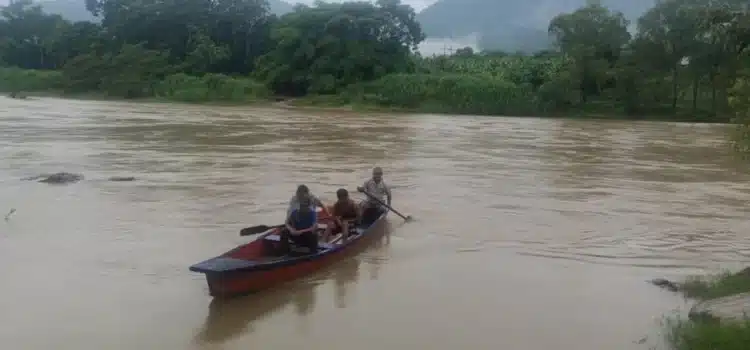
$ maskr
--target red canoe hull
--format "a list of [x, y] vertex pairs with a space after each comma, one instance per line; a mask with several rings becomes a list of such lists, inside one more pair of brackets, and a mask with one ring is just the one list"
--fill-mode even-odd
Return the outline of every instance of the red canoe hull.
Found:
[[385, 232], [386, 214], [383, 214], [368, 227], [360, 230], [360, 234], [353, 237], [347, 242], [342, 244], [332, 245], [322, 248], [320, 253], [292, 258], [280, 258], [273, 260], [263, 260], [264, 256], [278, 244], [278, 232], [273, 231], [217, 257], [192, 266], [191, 271], [205, 273], [211, 297], [226, 298], [253, 293], [304, 277], [343, 259], [359, 253], [366, 248], [373, 242], [382, 238]]

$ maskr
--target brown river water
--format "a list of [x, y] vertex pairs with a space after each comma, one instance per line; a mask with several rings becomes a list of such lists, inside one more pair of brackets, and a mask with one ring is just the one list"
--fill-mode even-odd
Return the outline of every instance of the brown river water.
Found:
[[[18, 209], [7, 222], [0, 220], [0, 343], [4, 349], [111, 350], [276, 349], [420, 349], [623, 350], [659, 348], [662, 316], [686, 310], [690, 302], [645, 282], [656, 277], [677, 278], [750, 264], [749, 163], [733, 158], [725, 143], [726, 126], [642, 122], [424, 115], [358, 115], [346, 112], [304, 112], [269, 108], [196, 106], [79, 101], [40, 98], [31, 100], [0, 99], [0, 215]], [[324, 200], [333, 200], [338, 187], [354, 188], [368, 177], [372, 166], [382, 166], [394, 193], [394, 207], [417, 218], [407, 225], [393, 214], [388, 236], [362, 254], [304, 280], [224, 304], [212, 303], [202, 275], [189, 272], [188, 266], [248, 241], [237, 233], [243, 226], [280, 223], [286, 203], [299, 183], [305, 183]], [[86, 180], [65, 187], [19, 180], [23, 177], [59, 171], [84, 173]], [[107, 182], [109, 176], [137, 176], [135, 182]]]

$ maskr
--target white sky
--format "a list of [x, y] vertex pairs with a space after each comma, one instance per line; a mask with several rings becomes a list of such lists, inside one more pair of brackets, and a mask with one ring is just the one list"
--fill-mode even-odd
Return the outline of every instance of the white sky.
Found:
[[[437, 0], [401, 0], [405, 3], [410, 5], [414, 7], [417, 12], [421, 10], [432, 3], [433, 3]], [[289, 0], [286, 2], [293, 3], [303, 3], [312, 4], [315, 0]], [[4, 5], [8, 4], [9, 0], [0, 0], [0, 4]], [[332, 2], [341, 2], [345, 0], [326, 0]], [[82, 2], [85, 0], [78, 0]], [[75, 0], [68, 0], [71, 1], [77, 1]]]

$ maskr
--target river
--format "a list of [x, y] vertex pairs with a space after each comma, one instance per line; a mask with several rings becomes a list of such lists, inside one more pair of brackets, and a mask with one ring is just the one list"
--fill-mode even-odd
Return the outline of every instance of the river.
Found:
[[[734, 158], [724, 143], [727, 126], [645, 122], [422, 115], [359, 115], [348, 112], [305, 112], [268, 108], [200, 106], [81, 101], [43, 98], [27, 100], [0, 99], [0, 214], [17, 209], [7, 222], [0, 221], [0, 344], [13, 349], [193, 350], [198, 349], [464, 349], [646, 349], [659, 346], [662, 316], [689, 306], [682, 298], [645, 282], [654, 277], [676, 278], [750, 264], [749, 164]], [[286, 203], [300, 182], [327, 201], [334, 200], [337, 187], [353, 188], [368, 177], [373, 166], [382, 166], [394, 192], [394, 208], [417, 219], [407, 224], [392, 215], [388, 237], [362, 254], [307, 279], [223, 305], [211, 302], [202, 275], [188, 271], [188, 266], [247, 241], [237, 233], [242, 226], [279, 223]], [[84, 173], [86, 180], [65, 187], [19, 180], [23, 177], [59, 171]], [[108, 176], [136, 176], [135, 182], [108, 182]]]

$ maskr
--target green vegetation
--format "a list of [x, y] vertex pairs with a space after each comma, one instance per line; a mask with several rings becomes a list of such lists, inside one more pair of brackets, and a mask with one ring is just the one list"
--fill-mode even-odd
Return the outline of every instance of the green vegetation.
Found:
[[[266, 0], [179, 1], [87, 0], [84, 5], [100, 22], [70, 22], [57, 15], [49, 15], [27, 0], [20, 0], [0, 9], [0, 45], [1, 89], [5, 91], [52, 92], [67, 94], [94, 94], [117, 98], [154, 98], [193, 102], [249, 102], [280, 96], [296, 98], [299, 105], [352, 106], [400, 110], [472, 114], [554, 115], [719, 122], [734, 121], [741, 125], [750, 124], [747, 82], [750, 65], [750, 15], [741, 0], [661, 0], [631, 24], [622, 13], [610, 10], [594, 1], [575, 11], [554, 16], [547, 31], [558, 49], [529, 55], [483, 52], [462, 49], [449, 56], [421, 57], [414, 50], [425, 37], [413, 9], [397, 0], [337, 3], [318, 2], [313, 6], [300, 6], [280, 17], [272, 14]], [[750, 132], [740, 126], [735, 134], [741, 139]], [[750, 149], [738, 141], [738, 150]]]
[[12, 67], [0, 67], [0, 92], [36, 92], [53, 91], [62, 88], [63, 76], [61, 71], [21, 69]]
[[750, 341], [750, 322], [726, 323], [721, 324], [714, 322], [699, 322], [679, 320], [672, 320], [668, 322], [668, 331], [667, 337], [669, 345], [675, 350], [746, 350]]
[[[750, 318], [744, 322], [719, 322], [709, 319], [686, 320], [677, 318], [670, 318], [666, 325], [668, 331], [667, 339], [673, 350], [745, 350], [750, 342]], [[736, 273], [725, 273], [708, 278], [698, 277], [693, 277], [678, 285], [678, 289], [687, 297], [705, 300], [723, 297], [750, 292], [750, 267]]]
[[694, 277], [690, 278], [679, 286], [679, 290], [687, 297], [700, 299], [704, 300], [728, 296], [746, 292], [750, 292], [750, 268], [736, 273], [726, 272], [719, 275], [708, 278], [700, 277]]

